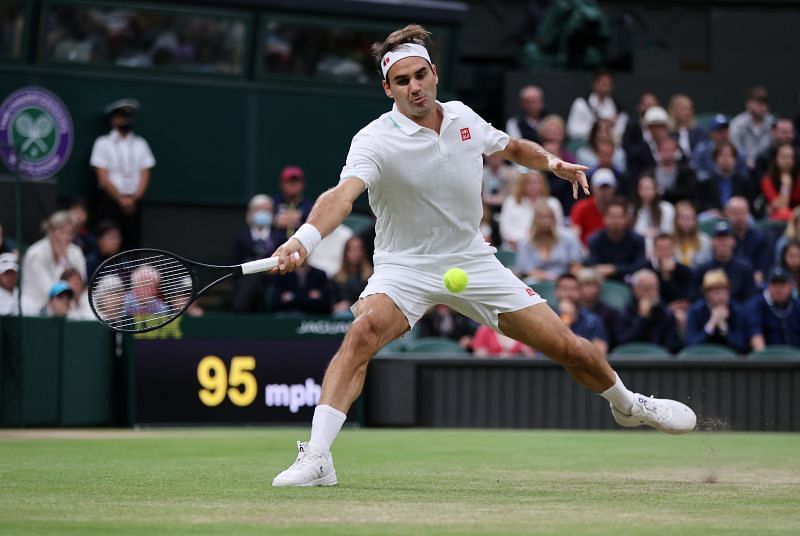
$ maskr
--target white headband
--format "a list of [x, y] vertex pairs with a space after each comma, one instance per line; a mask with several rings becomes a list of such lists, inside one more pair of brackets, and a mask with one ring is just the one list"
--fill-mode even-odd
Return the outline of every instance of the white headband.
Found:
[[431, 60], [427, 50], [424, 46], [413, 43], [405, 43], [384, 55], [381, 61], [381, 68], [385, 79], [390, 68], [398, 61], [408, 57], [422, 57], [431, 63]]

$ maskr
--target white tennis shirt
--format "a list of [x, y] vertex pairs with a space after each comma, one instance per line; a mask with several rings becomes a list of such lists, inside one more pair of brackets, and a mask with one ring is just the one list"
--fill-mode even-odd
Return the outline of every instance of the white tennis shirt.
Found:
[[135, 193], [138, 188], [142, 169], [152, 168], [156, 162], [147, 141], [143, 138], [132, 133], [123, 138], [116, 130], [112, 130], [110, 134], [98, 137], [95, 142], [91, 153], [90, 162], [91, 166], [107, 169], [109, 174], [109, 179], [123, 196]]
[[495, 153], [505, 148], [511, 139], [507, 134], [493, 127], [462, 102], [453, 101], [441, 104], [444, 116], [439, 134], [414, 122], [395, 107], [372, 122], [354, 136], [340, 180], [356, 176], [367, 184], [370, 207], [377, 216], [374, 261], [376, 265], [391, 262], [415, 266], [432, 266], [462, 257], [494, 253], [494, 249], [484, 241], [478, 227], [483, 214], [481, 194], [483, 168], [482, 155]]

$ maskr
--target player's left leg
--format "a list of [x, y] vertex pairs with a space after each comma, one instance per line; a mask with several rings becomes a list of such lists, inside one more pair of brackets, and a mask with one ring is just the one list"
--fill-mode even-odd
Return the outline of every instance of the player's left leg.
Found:
[[688, 406], [676, 401], [642, 396], [627, 389], [608, 363], [604, 354], [587, 340], [574, 334], [546, 304], [538, 304], [498, 315], [498, 327], [505, 334], [538, 350], [563, 365], [578, 383], [598, 393], [609, 401], [613, 415], [618, 424], [628, 427], [646, 424], [666, 433], [680, 434], [692, 431], [696, 423], [696, 416]]

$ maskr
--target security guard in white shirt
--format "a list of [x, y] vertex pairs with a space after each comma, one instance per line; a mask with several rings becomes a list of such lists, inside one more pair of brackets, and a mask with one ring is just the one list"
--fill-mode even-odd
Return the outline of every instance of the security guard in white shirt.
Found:
[[140, 209], [139, 202], [146, 191], [150, 181], [150, 170], [155, 164], [155, 159], [146, 140], [132, 132], [134, 115], [139, 106], [138, 100], [125, 98], [112, 102], [105, 109], [112, 129], [109, 134], [97, 138], [92, 149], [90, 164], [95, 168], [100, 192], [97, 207], [97, 220], [111, 220], [119, 225], [123, 233], [123, 249], [138, 247], [140, 240]]

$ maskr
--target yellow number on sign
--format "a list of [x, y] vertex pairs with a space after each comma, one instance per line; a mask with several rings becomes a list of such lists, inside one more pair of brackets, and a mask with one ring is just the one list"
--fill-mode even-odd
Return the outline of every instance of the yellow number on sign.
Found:
[[199, 390], [199, 397], [203, 404], [207, 406], [217, 406], [224, 401], [228, 384], [226, 367], [223, 361], [219, 357], [210, 355], [203, 358], [200, 362], [197, 369], [197, 377], [199, 382], [203, 388]]
[[[250, 371], [255, 370], [255, 358], [252, 356], [236, 356], [232, 358], [230, 370], [228, 396], [232, 403], [238, 406], [247, 406], [253, 402], [257, 393], [257, 386], [256, 379]], [[237, 389], [240, 384], [244, 388], [241, 390]]]

